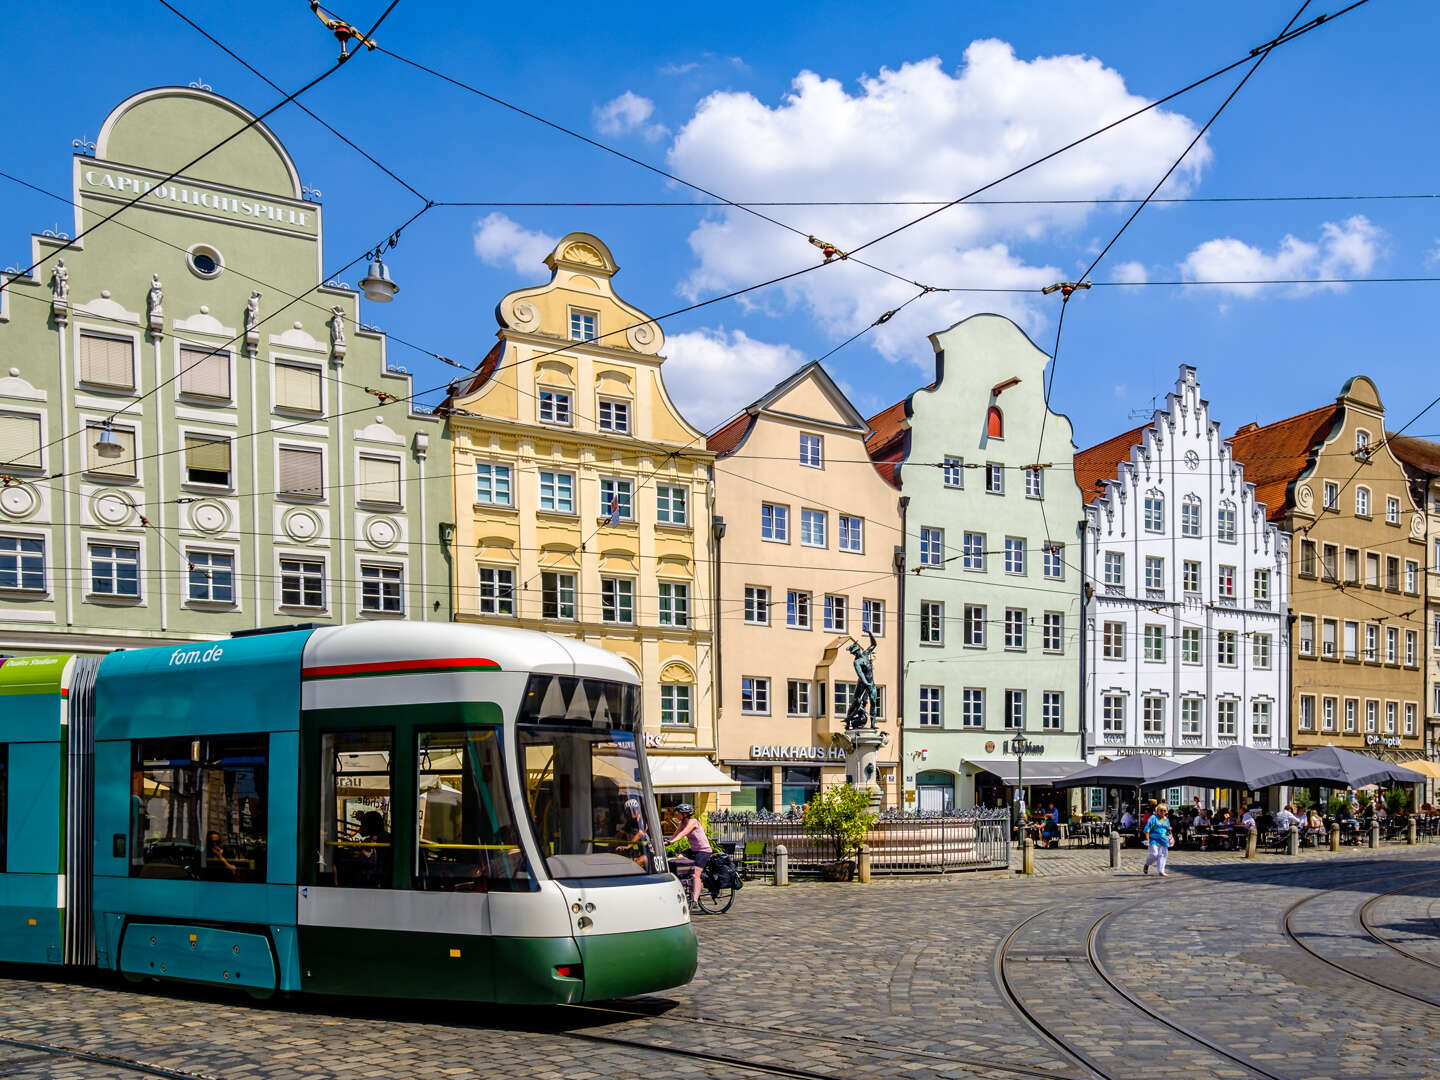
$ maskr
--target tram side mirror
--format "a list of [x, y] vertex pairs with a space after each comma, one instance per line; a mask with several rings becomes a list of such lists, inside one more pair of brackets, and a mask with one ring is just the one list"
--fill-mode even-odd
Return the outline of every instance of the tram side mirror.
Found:
[[112, 853], [115, 858], [126, 858], [127, 838], [125, 834], [114, 834], [112, 842]]

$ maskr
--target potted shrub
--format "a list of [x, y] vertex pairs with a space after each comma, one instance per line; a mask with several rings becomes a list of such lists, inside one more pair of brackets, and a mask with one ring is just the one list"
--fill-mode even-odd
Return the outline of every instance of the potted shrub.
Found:
[[855, 863], [852, 857], [877, 819], [870, 809], [870, 792], [866, 789], [845, 784], [831, 787], [805, 804], [803, 822], [806, 833], [831, 844], [833, 861], [822, 866], [822, 875], [826, 880], [847, 881], [854, 877]]
[[1402, 788], [1397, 786], [1390, 789], [1386, 794], [1386, 808], [1389, 815], [1394, 816], [1399, 815], [1410, 806], [1410, 794]]

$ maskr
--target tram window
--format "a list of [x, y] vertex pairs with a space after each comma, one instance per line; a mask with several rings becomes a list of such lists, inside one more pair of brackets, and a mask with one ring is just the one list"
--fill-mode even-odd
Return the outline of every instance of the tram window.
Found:
[[394, 734], [389, 731], [330, 733], [322, 736], [322, 847], [319, 857], [320, 882], [344, 887], [391, 888], [393, 857], [392, 818]]
[[420, 889], [442, 891], [527, 891], [532, 883], [506, 787], [499, 728], [421, 732], [418, 741], [418, 837], [414, 885]]
[[132, 843], [130, 847], [130, 876], [224, 882], [262, 882], [266, 880], [268, 765], [268, 736], [252, 735], [154, 740], [135, 743], [132, 776]]
[[7, 854], [8, 806], [8, 745], [0, 743], [0, 873], [5, 873], [7, 869], [6, 852]]

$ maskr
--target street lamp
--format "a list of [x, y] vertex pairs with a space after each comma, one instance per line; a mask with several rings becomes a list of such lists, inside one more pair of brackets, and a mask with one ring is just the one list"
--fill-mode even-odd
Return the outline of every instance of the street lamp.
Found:
[[113, 459], [123, 456], [124, 449], [114, 432], [111, 419], [105, 419], [101, 432], [93, 446], [97, 453], [103, 457]]
[[[1018, 733], [1011, 739], [1011, 748], [1017, 758], [1017, 798], [1021, 807], [1025, 807], [1025, 802], [1023, 786], [1023, 767], [1024, 753], [1030, 743], [1022, 733]], [[1018, 821], [1018, 834], [1022, 843], [1025, 835], [1024, 831], [1027, 822], [1022, 816]]]

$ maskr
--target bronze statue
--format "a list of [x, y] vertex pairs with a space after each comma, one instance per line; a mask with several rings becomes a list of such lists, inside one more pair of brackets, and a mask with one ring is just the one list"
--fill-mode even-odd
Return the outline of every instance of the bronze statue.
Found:
[[877, 647], [873, 633], [867, 632], [870, 647], [863, 649], [853, 639], [847, 649], [852, 654], [857, 681], [856, 689], [845, 718], [845, 730], [853, 730], [878, 727], [877, 718], [879, 707], [879, 691], [874, 679], [873, 654]]

